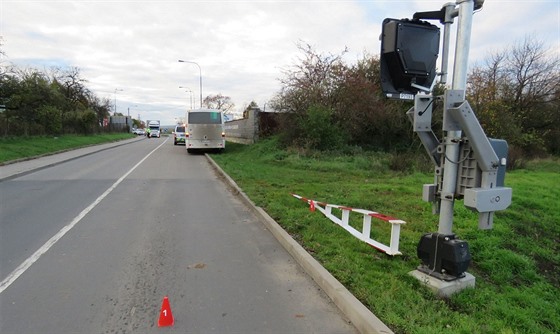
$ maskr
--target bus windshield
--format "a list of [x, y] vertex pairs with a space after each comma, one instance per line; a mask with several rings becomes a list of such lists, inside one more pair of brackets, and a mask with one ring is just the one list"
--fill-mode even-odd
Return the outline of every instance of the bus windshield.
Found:
[[191, 124], [221, 124], [222, 122], [221, 117], [221, 113], [219, 112], [190, 112], [189, 115], [188, 123]]

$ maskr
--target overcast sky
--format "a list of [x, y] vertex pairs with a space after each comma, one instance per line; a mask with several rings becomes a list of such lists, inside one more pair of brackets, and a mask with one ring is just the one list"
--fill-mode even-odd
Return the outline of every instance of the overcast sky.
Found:
[[[416, 11], [436, 11], [449, 1], [327, 0], [304, 1], [288, 0], [265, 1], [217, 0], [190, 1], [186, 0], [80, 0], [66, 1], [44, 0], [0, 0], [0, 34], [6, 56], [3, 61], [25, 68], [47, 69], [53, 66], [79, 68], [88, 88], [98, 95], [117, 101], [117, 111], [144, 120], [159, 119], [165, 124], [173, 124], [191, 106], [190, 94], [178, 86], [184, 86], [193, 91], [194, 106], [199, 107], [199, 69], [195, 64], [179, 63], [179, 59], [198, 63], [202, 69], [203, 96], [221, 94], [231, 97], [238, 110], [242, 110], [252, 101], [263, 107], [280, 88], [281, 71], [296, 63], [300, 54], [296, 45], [300, 42], [312, 45], [317, 52], [339, 54], [346, 46], [349, 50], [344, 59], [353, 64], [365, 54], [379, 54], [381, 25], [384, 18], [411, 18]], [[558, 56], [560, 52], [560, 0], [486, 0], [483, 9], [474, 15], [470, 55], [470, 63], [482, 62], [488, 55], [520, 42], [528, 36], [539, 39]]]

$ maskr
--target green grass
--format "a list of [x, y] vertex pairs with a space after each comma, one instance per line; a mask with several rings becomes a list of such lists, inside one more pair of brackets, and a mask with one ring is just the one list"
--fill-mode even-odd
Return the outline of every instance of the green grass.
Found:
[[5, 162], [48, 154], [81, 147], [126, 139], [135, 137], [134, 135], [126, 133], [117, 133], [113, 134], [104, 134], [87, 136], [73, 135], [66, 135], [58, 137], [45, 136], [29, 137], [20, 137], [0, 138], [0, 164]]
[[[464, 207], [462, 201], [456, 202], [453, 232], [469, 243], [472, 260], [468, 271], [476, 277], [476, 287], [458, 293], [447, 299], [439, 299], [408, 274], [419, 264], [416, 254], [416, 247], [422, 233], [437, 232], [438, 217], [431, 214], [431, 205], [421, 200], [422, 184], [434, 182], [432, 174], [420, 172], [394, 172], [388, 167], [392, 160], [389, 154], [363, 152], [357, 156], [329, 153], [302, 154], [278, 149], [274, 138], [249, 146], [230, 143], [224, 153], [212, 157], [243, 189], [256, 204], [262, 207], [312, 255], [396, 333], [560, 333], [560, 201], [560, 161], [556, 159], [531, 162], [526, 169], [507, 173], [506, 184], [513, 188], [513, 203], [507, 210], [496, 213], [493, 230], [478, 230], [477, 215]], [[390, 257], [374, 250], [331, 222], [317, 211], [311, 212], [306, 204], [293, 198], [290, 192], [324, 202], [377, 211], [407, 221], [401, 231], [400, 248], [402, 256]], [[372, 229], [383, 243], [388, 243], [388, 228], [375, 225]]]

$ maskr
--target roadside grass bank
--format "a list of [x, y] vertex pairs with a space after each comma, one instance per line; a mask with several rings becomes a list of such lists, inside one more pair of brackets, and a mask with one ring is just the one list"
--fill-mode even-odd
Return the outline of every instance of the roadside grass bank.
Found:
[[134, 134], [124, 133], [113, 133], [109, 134], [101, 134], [88, 136], [78, 135], [67, 135], [56, 137], [49, 136], [23, 137], [18, 137], [0, 138], [0, 164], [11, 161], [44, 155], [87, 146], [91, 145], [117, 141], [125, 139], [134, 138]]
[[[528, 162], [527, 168], [508, 172], [505, 183], [513, 189], [513, 203], [506, 211], [496, 213], [493, 230], [481, 231], [477, 226], [477, 214], [466, 209], [461, 201], [457, 201], [453, 230], [459, 238], [469, 242], [472, 259], [468, 272], [476, 277], [476, 289], [465, 290], [447, 299], [439, 299], [408, 273], [419, 264], [416, 254], [416, 246], [422, 234], [437, 231], [438, 216], [431, 214], [431, 205], [421, 200], [422, 184], [433, 182], [433, 173], [395, 166], [395, 157], [386, 153], [363, 152], [356, 154], [304, 152], [279, 149], [275, 139], [269, 139], [250, 146], [229, 143], [224, 153], [211, 156], [238, 184], [257, 205], [263, 207], [279, 224], [377, 316], [396, 333], [560, 333], [560, 223], [560, 159], [552, 159]], [[305, 203], [292, 197], [291, 192], [317, 201], [376, 211], [407, 221], [401, 230], [400, 250], [404, 255], [391, 257], [379, 252], [358, 240], [317, 212], [311, 212]], [[388, 244], [390, 226], [375, 222], [372, 226], [372, 238]], [[400, 156], [403, 162], [411, 160]]]

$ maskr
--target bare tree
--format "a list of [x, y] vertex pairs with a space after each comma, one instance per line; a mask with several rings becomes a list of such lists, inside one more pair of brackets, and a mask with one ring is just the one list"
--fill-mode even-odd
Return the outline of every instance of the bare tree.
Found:
[[2, 64], [4, 64], [4, 57], [6, 56], [4, 51], [3, 48], [4, 43], [3, 42], [3, 38], [4, 37], [0, 36], [0, 76], [5, 74], [6, 72], [6, 67]]
[[560, 86], [559, 73], [559, 59], [550, 57], [548, 51], [544, 47], [542, 42], [531, 38], [526, 38], [522, 43], [511, 48], [508, 59], [508, 76], [513, 83], [511, 96], [518, 110], [523, 110], [532, 109], [541, 103], [550, 101], [558, 90]]
[[331, 108], [336, 104], [336, 93], [344, 74], [346, 67], [342, 60], [342, 56], [348, 52], [346, 48], [338, 55], [329, 54], [325, 55], [316, 52], [309, 44], [303, 45], [300, 43], [296, 46], [303, 54], [296, 64], [289, 68], [283, 70], [284, 78], [279, 79], [282, 85], [282, 90], [274, 100], [275, 104], [274, 109], [300, 113], [305, 113], [310, 106], [315, 105], [321, 105]]
[[503, 68], [504, 68], [505, 52], [501, 52], [492, 55], [485, 61], [485, 65], [481, 66], [475, 66], [471, 72], [468, 79], [468, 88], [470, 95], [471, 103], [478, 109], [486, 103], [496, 100], [503, 94], [502, 89], [507, 81]]
[[78, 67], [72, 67], [64, 69], [56, 68], [51, 69], [54, 84], [59, 86], [66, 99], [66, 106], [64, 109], [65, 112], [69, 112], [81, 110], [88, 108], [89, 102], [89, 92], [85, 85], [87, 80], [82, 78]]
[[469, 75], [467, 93], [483, 125], [490, 135], [497, 136], [504, 138], [515, 145], [533, 153], [545, 150], [555, 152], [559, 150], [551, 134], [558, 135], [559, 122], [560, 62], [559, 58], [544, 47], [543, 43], [531, 37], [526, 37], [524, 41], [508, 48], [504, 51], [491, 55], [484, 65], [475, 67]]
[[204, 106], [210, 109], [215, 109], [223, 111], [225, 113], [232, 111], [235, 106], [235, 104], [234, 104], [229, 96], [225, 96], [219, 93], [220, 94], [214, 95], [210, 95], [205, 98], [204, 97], [203, 104]]

